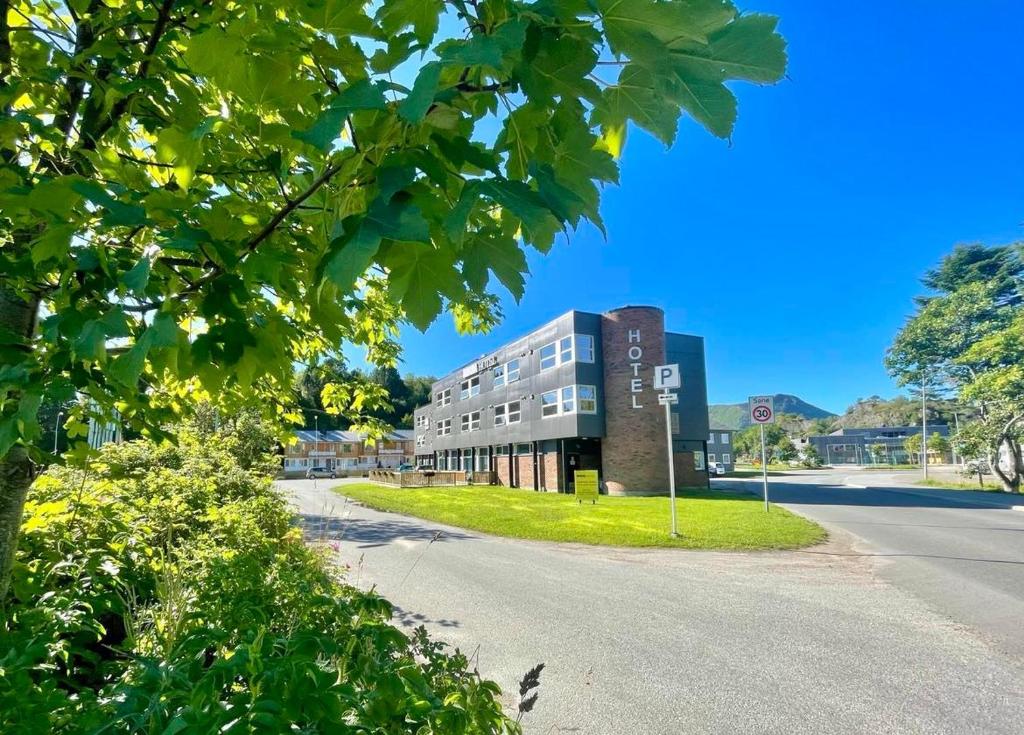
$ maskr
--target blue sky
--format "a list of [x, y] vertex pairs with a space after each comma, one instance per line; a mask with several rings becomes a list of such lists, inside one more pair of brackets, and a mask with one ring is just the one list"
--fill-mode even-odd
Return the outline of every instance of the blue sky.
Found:
[[526, 295], [520, 304], [506, 298], [504, 324], [486, 336], [458, 337], [447, 318], [424, 333], [405, 329], [403, 373], [442, 374], [570, 309], [601, 311], [631, 302], [663, 306], [668, 329], [705, 336], [710, 402], [737, 402], [754, 393], [789, 392], [838, 413], [858, 397], [898, 393], [882, 366], [884, 350], [912, 307], [920, 276], [957, 242], [1000, 243], [1024, 238], [1024, 54], [1024, 5], [1019, 2], [896, 2], [834, 3], [751, 0], [741, 8], [777, 14], [790, 47], [789, 79], [774, 87], [734, 86], [740, 101], [740, 119], [730, 146], [685, 119], [671, 151], [640, 130], [631, 130], [623, 160], [620, 186], [606, 189], [601, 207], [609, 238], [584, 228], [545, 257], [532, 254]]

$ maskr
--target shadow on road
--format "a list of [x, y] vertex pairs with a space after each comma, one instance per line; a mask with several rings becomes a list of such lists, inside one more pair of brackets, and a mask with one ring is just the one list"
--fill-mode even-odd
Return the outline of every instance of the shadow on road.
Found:
[[[1010, 509], [1012, 505], [1024, 505], [1024, 496], [1018, 494], [984, 493], [926, 488], [911, 488], [896, 486], [874, 486], [863, 488], [836, 485], [789, 482], [769, 479], [769, 494], [772, 502], [796, 504], [923, 508], [976, 509]], [[743, 484], [747, 492], [760, 494], [760, 485], [755, 486], [748, 480]]]
[[386, 545], [400, 539], [415, 541], [431, 541], [438, 533], [437, 542], [472, 539], [477, 537], [458, 531], [448, 530], [442, 531], [415, 523], [396, 520], [374, 520], [354, 518], [344, 518], [315, 514], [297, 514], [298, 524], [308, 540], [338, 541], [342, 540], [358, 543], [360, 548], [369, 548]]
[[420, 625], [435, 625], [446, 628], [453, 628], [460, 627], [460, 623], [456, 620], [447, 618], [437, 619], [432, 619], [421, 613], [410, 612], [396, 605], [393, 608], [393, 619], [395, 623], [404, 627], [416, 627]]

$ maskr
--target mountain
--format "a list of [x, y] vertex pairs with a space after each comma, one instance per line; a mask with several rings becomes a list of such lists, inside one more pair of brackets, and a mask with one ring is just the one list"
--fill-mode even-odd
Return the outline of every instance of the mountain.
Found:
[[[741, 429], [749, 425], [748, 406], [746, 402], [731, 404], [715, 404], [709, 405], [709, 420], [712, 428]], [[835, 418], [834, 414], [804, 401], [796, 396], [788, 394], [777, 394], [773, 397], [776, 414], [793, 414], [805, 419], [828, 418]]]

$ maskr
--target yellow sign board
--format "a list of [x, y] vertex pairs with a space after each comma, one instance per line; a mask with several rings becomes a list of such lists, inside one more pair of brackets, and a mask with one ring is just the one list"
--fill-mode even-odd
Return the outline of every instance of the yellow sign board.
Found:
[[575, 470], [574, 475], [575, 493], [577, 500], [581, 502], [587, 498], [596, 503], [599, 493], [598, 470]]

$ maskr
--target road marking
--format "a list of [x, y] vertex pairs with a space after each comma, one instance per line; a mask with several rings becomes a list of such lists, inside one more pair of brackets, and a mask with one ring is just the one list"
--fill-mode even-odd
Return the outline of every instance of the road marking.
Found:
[[857, 484], [849, 482], [851, 476], [848, 476], [843, 479], [842, 485], [846, 487], [854, 488], [859, 489], [867, 489], [866, 485]]

